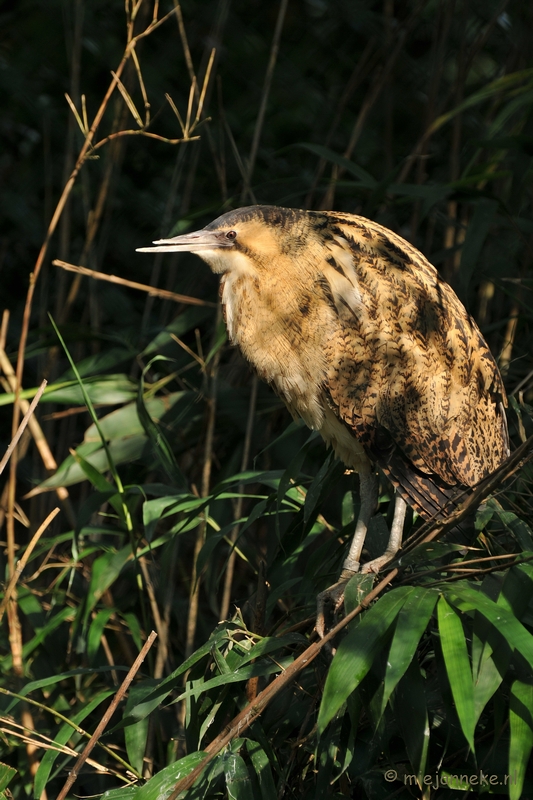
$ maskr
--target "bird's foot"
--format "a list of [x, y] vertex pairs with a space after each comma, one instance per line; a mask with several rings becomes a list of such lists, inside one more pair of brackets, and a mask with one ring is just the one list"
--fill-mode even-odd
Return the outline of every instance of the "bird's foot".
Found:
[[328, 622], [333, 619], [335, 615], [343, 603], [345, 590], [346, 586], [349, 581], [357, 572], [351, 569], [343, 569], [338, 581], [317, 596], [317, 607], [316, 630], [321, 640], [326, 634], [329, 624], [326, 624], [326, 617], [328, 617]]

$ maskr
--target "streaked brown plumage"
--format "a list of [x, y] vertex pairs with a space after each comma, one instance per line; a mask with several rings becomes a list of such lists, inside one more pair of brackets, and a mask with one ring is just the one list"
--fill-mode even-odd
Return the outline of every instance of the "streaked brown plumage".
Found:
[[195, 251], [221, 278], [221, 293], [229, 336], [255, 368], [260, 377], [272, 385], [291, 411], [319, 432], [343, 462], [365, 476], [372, 472], [371, 464], [376, 462], [389, 477], [402, 497], [426, 519], [438, 514], [447, 501], [473, 486], [501, 464], [509, 452], [505, 415], [506, 395], [497, 366], [477, 326], [455, 294], [421, 253], [393, 232], [363, 217], [337, 212], [313, 212], [256, 205], [224, 214], [201, 231], [158, 242], [143, 251]]

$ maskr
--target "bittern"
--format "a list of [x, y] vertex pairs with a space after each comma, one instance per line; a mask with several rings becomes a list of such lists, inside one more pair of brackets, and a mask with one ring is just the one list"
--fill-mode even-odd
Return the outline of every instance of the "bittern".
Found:
[[510, 453], [504, 406], [508, 403], [499, 370], [480, 331], [450, 286], [442, 280], [424, 255], [397, 234], [364, 217], [338, 212], [316, 212], [257, 205], [228, 212], [197, 232], [157, 241], [140, 252], [194, 252], [207, 262], [213, 272], [221, 275], [221, 297], [229, 338], [284, 401], [292, 415], [318, 432], [341, 460], [360, 475], [361, 506], [353, 538], [339, 582], [326, 593], [340, 603], [345, 582], [359, 569], [364, 539], [377, 502], [376, 464], [396, 488], [396, 505], [387, 551], [364, 566], [363, 571], [378, 571], [400, 548], [406, 502], [424, 518], [440, 518], [447, 503], [462, 496], [501, 464]]

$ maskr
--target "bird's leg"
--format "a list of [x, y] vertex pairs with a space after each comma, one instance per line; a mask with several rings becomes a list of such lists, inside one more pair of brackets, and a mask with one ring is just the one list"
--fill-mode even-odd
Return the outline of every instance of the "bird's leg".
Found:
[[401, 545], [404, 524], [407, 505], [400, 495], [396, 492], [394, 514], [388, 544], [385, 553], [369, 562], [365, 563], [361, 571], [363, 573], [376, 573], [386, 564], [394, 558]]
[[348, 581], [358, 572], [360, 565], [360, 557], [368, 529], [370, 520], [376, 508], [377, 500], [377, 476], [370, 468], [369, 471], [359, 473], [360, 485], [360, 509], [354, 533], [348, 554], [343, 564], [343, 568], [338, 581], [317, 596], [317, 614], [316, 629], [321, 639], [325, 634], [325, 614], [326, 606], [332, 607], [333, 613], [337, 611], [343, 601], [345, 587]]

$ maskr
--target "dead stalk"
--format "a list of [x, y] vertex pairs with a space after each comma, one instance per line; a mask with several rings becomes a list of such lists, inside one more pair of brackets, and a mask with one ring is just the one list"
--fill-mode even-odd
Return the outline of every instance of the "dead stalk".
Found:
[[106, 281], [145, 292], [151, 295], [175, 302], [201, 306], [216, 307], [216, 303], [206, 301], [185, 295], [183, 295], [125, 279], [118, 276], [105, 274], [82, 266], [75, 265], [56, 259], [51, 263], [62, 269], [90, 277], [94, 279]]
[[126, 693], [131, 683], [141, 666], [146, 656], [157, 636], [156, 632], [152, 631], [149, 636], [142, 649], [117, 692], [90, 739], [75, 764], [56, 800], [64, 800], [72, 786], [78, 777], [79, 771], [87, 759], [97, 743], [118, 705]]
[[57, 506], [48, 516], [41, 525], [33, 536], [24, 553], [11, 576], [3, 598], [0, 604], [0, 623], [2, 619], [5, 609], [10, 598], [14, 591], [19, 578], [23, 571], [28, 561], [30, 556], [42, 535], [60, 511]]

